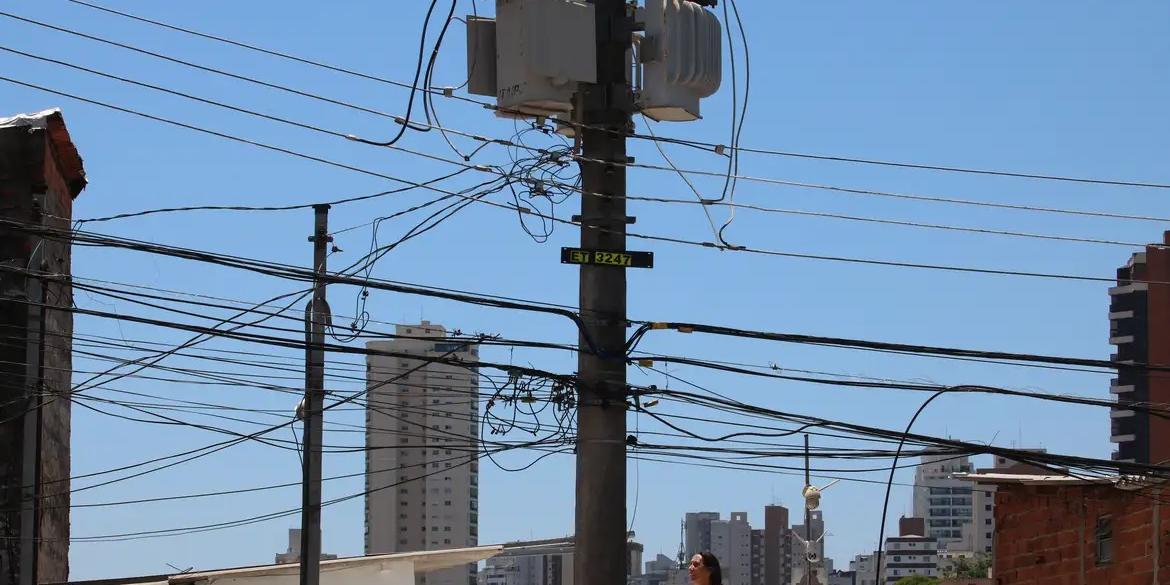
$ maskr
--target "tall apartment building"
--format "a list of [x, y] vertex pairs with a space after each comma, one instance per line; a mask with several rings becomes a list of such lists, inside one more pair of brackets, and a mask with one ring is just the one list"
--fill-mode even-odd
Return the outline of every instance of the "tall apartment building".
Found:
[[[687, 562], [692, 555], [699, 552], [709, 551], [719, 557], [725, 585], [790, 585], [794, 582], [792, 529], [789, 525], [789, 511], [783, 506], [771, 505], [764, 508], [764, 529], [752, 529], [745, 512], [732, 512], [730, 519], [723, 520], [718, 512], [689, 513], [685, 515], [683, 561]], [[818, 536], [824, 531], [819, 511], [815, 516], [819, 524], [813, 524]], [[804, 561], [803, 546], [799, 553], [799, 560]]]
[[[1126, 265], [1117, 270], [1117, 286], [1109, 289], [1110, 344], [1117, 346], [1112, 358], [1117, 361], [1145, 364], [1170, 364], [1170, 286], [1149, 286], [1148, 281], [1161, 282], [1170, 281], [1170, 248], [1152, 245], [1143, 252], [1134, 254]], [[1162, 373], [1136, 369], [1119, 370], [1109, 391], [1116, 396], [1117, 406], [1111, 410], [1111, 441], [1118, 444], [1112, 458], [1122, 461], [1157, 464], [1170, 461], [1170, 421], [1128, 408], [1132, 403], [1161, 403], [1170, 401], [1170, 378]], [[1170, 232], [1165, 232], [1163, 242], [1170, 245]]]
[[[849, 564], [849, 570], [854, 576], [854, 585], [879, 585], [879, 576], [882, 572], [876, 564], [876, 553], [857, 555]], [[882, 565], [886, 565], [886, 560], [883, 554], [883, 560]]]
[[685, 558], [680, 559], [685, 565], [694, 554], [706, 551], [712, 551], [712, 543], [711, 538], [712, 532], [711, 523], [720, 520], [721, 516], [719, 512], [695, 512], [686, 514], [684, 518], [685, 546]]
[[938, 561], [939, 541], [934, 537], [915, 535], [904, 535], [896, 537], [887, 538], [883, 561], [884, 569], [884, 582], [891, 585], [904, 578], [910, 576], [939, 577]]
[[956, 475], [975, 472], [968, 457], [956, 458], [949, 456], [925, 456], [916, 470], [913, 515], [925, 519], [927, 536], [937, 538], [940, 548], [957, 547], [974, 552], [991, 552], [994, 536], [993, 498], [987, 491], [973, 489], [971, 483]]
[[747, 519], [747, 514], [743, 512], [732, 512], [730, 520], [715, 520], [711, 522], [711, 552], [719, 558], [723, 576], [723, 580], [726, 585], [751, 585], [752, 531]]
[[[448, 340], [443, 326], [424, 321], [417, 325], [398, 325], [395, 340], [368, 342], [368, 349], [389, 355], [370, 354], [367, 360], [366, 473], [365, 554], [436, 550], [476, 546], [478, 541], [478, 463], [469, 460], [479, 449], [478, 375], [473, 366], [478, 360], [477, 346]], [[476, 565], [417, 575], [418, 585], [476, 585]], [[468, 366], [430, 362], [421, 358], [440, 358], [465, 362]]]
[[792, 568], [793, 559], [792, 552], [792, 535], [789, 525], [789, 510], [783, 506], [775, 505], [765, 506], [764, 551], [763, 557], [764, 567], [764, 585], [786, 585], [791, 583], [793, 579]]
[[752, 585], [764, 585], [766, 566], [766, 545], [765, 530], [759, 529], [751, 529], [750, 534], [750, 583]]
[[[827, 581], [826, 570], [831, 570], [830, 561], [825, 558], [825, 524], [822, 510], [808, 512], [808, 518], [805, 524], [793, 525], [790, 532], [791, 583], [795, 585], [805, 585], [810, 583], [810, 574], [815, 577], [815, 582], [823, 584]], [[806, 556], [810, 551], [814, 552], [819, 559], [818, 563], [809, 564]], [[808, 572], [811, 566], [812, 572]]]

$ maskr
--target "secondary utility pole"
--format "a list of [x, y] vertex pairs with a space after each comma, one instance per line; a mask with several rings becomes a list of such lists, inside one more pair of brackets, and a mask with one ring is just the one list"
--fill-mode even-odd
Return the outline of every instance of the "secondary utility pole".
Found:
[[[627, 577], [626, 464], [626, 268], [584, 263], [580, 268], [579, 309], [593, 347], [582, 337], [579, 342], [578, 389], [578, 425], [576, 471], [574, 581], [577, 585], [625, 585]], [[577, 103], [583, 152], [582, 171], [581, 249], [595, 251], [626, 252], [626, 199], [626, 134], [631, 126], [632, 93], [627, 77], [629, 66], [627, 54], [632, 41], [633, 21], [625, 0], [590, 0], [595, 8], [597, 55], [596, 83], [580, 85]]]
[[[812, 513], [812, 509], [806, 502], [805, 509], [805, 529], [806, 551], [806, 565], [804, 585], [813, 585], [814, 581], [812, 577], [813, 564], [812, 560], [809, 556], [808, 551], [817, 549], [812, 540], [812, 531], [811, 527]], [[810, 451], [809, 435], [805, 434], [804, 439], [805, 484], [806, 490], [811, 485], [811, 474]]]
[[303, 441], [304, 445], [302, 523], [300, 559], [300, 585], [318, 585], [320, 577], [321, 537], [322, 437], [324, 398], [324, 356], [325, 328], [328, 313], [325, 282], [328, 245], [332, 238], [328, 235], [328, 204], [314, 205], [314, 233], [309, 238], [314, 248], [314, 285], [312, 299], [306, 309], [306, 377], [303, 416]]

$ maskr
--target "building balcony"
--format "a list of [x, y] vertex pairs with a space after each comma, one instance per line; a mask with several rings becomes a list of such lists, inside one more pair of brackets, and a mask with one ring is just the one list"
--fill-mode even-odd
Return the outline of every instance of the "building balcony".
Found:
[[1144, 291], [1148, 291], [1148, 283], [1132, 283], [1120, 286], [1112, 287], [1107, 291], [1110, 296], [1117, 296], [1129, 294], [1136, 292]]

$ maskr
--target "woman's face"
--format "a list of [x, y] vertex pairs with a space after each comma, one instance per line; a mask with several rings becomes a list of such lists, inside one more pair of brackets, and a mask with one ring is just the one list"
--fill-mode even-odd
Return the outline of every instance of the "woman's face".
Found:
[[708, 568], [704, 566], [701, 554], [696, 554], [691, 559], [688, 569], [689, 576], [692, 583], [704, 584], [708, 582], [710, 572]]

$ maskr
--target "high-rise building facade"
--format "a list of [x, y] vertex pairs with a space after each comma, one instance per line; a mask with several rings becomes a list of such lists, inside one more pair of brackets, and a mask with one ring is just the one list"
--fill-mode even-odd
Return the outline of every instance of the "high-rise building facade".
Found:
[[712, 551], [712, 532], [711, 523], [720, 520], [720, 512], [695, 512], [686, 514], [684, 519], [685, 545], [685, 558], [680, 559], [684, 564], [689, 562], [691, 556], [706, 551]]
[[[366, 473], [365, 552], [371, 554], [436, 550], [476, 546], [478, 541], [478, 463], [473, 460], [479, 445], [478, 375], [475, 369], [479, 349], [473, 344], [448, 339], [444, 327], [424, 321], [417, 325], [397, 325], [395, 340], [368, 342], [367, 347], [375, 352], [367, 358]], [[476, 585], [476, 565], [462, 568], [448, 569], [417, 576], [418, 585]]]
[[957, 547], [974, 552], [990, 552], [993, 546], [994, 530], [993, 497], [988, 491], [973, 488], [972, 483], [963, 479], [958, 474], [974, 473], [974, 468], [968, 457], [955, 458], [951, 456], [924, 456], [916, 472], [914, 494], [914, 517], [925, 519], [927, 536], [935, 538], [941, 548]]
[[[689, 513], [684, 516], [684, 549], [680, 551], [684, 564], [696, 553], [710, 550], [720, 561], [725, 585], [792, 585], [794, 577], [794, 547], [793, 528], [789, 526], [789, 511], [783, 506], [771, 505], [764, 508], [764, 529], [752, 529], [745, 512], [733, 512], [726, 521], [716, 512]], [[824, 525], [819, 512], [815, 512], [813, 524], [817, 539], [824, 532]], [[799, 559], [804, 560], [804, 547], [800, 544]]]
[[775, 505], [765, 506], [764, 551], [763, 561], [765, 565], [764, 570], [764, 585], [788, 585], [793, 581], [792, 571], [792, 536], [789, 520], [789, 510], [783, 506]]
[[725, 585], [752, 585], [751, 578], [752, 541], [750, 525], [745, 512], [732, 512], [729, 520], [716, 520], [711, 522], [711, 552], [719, 558]]
[[[1133, 255], [1127, 264], [1117, 270], [1117, 286], [1108, 290], [1111, 300], [1109, 309], [1110, 331], [1109, 342], [1117, 348], [1112, 360], [1140, 364], [1170, 364], [1170, 286], [1151, 286], [1148, 282], [1170, 282], [1170, 247], [1151, 245], [1142, 252]], [[1170, 401], [1170, 377], [1139, 368], [1119, 370], [1109, 391], [1116, 396], [1117, 405], [1110, 411], [1111, 439], [1118, 446], [1113, 456], [1116, 460], [1142, 463], [1159, 464], [1170, 461], [1170, 421], [1149, 413], [1132, 410], [1129, 406], [1136, 403], [1161, 403]], [[1163, 235], [1165, 244], [1170, 244], [1170, 231]]]
[[[794, 585], [806, 585], [810, 583], [810, 575], [816, 577], [815, 582], [823, 583], [827, 579], [823, 578], [828, 560], [825, 557], [825, 525], [823, 517], [823, 511], [808, 511], [806, 522], [802, 524], [794, 525], [790, 532], [790, 545], [792, 564], [792, 578], [790, 582]], [[811, 552], [816, 555], [816, 561], [810, 561], [807, 555]]]
[[938, 555], [939, 545], [938, 540], [933, 537], [911, 535], [887, 538], [883, 560], [884, 570], [884, 582], [891, 585], [906, 577], [919, 576], [934, 578], [939, 576], [938, 563]]
[[766, 565], [766, 546], [765, 531], [761, 529], [752, 529], [750, 533], [751, 545], [750, 574], [750, 585], [764, 585]]
[[[882, 573], [881, 568], [877, 567], [876, 553], [857, 555], [849, 564], [850, 572], [854, 574], [854, 581], [855, 585], [879, 585], [879, 577]], [[883, 560], [882, 564], [884, 567], [886, 557], [883, 556]]]

